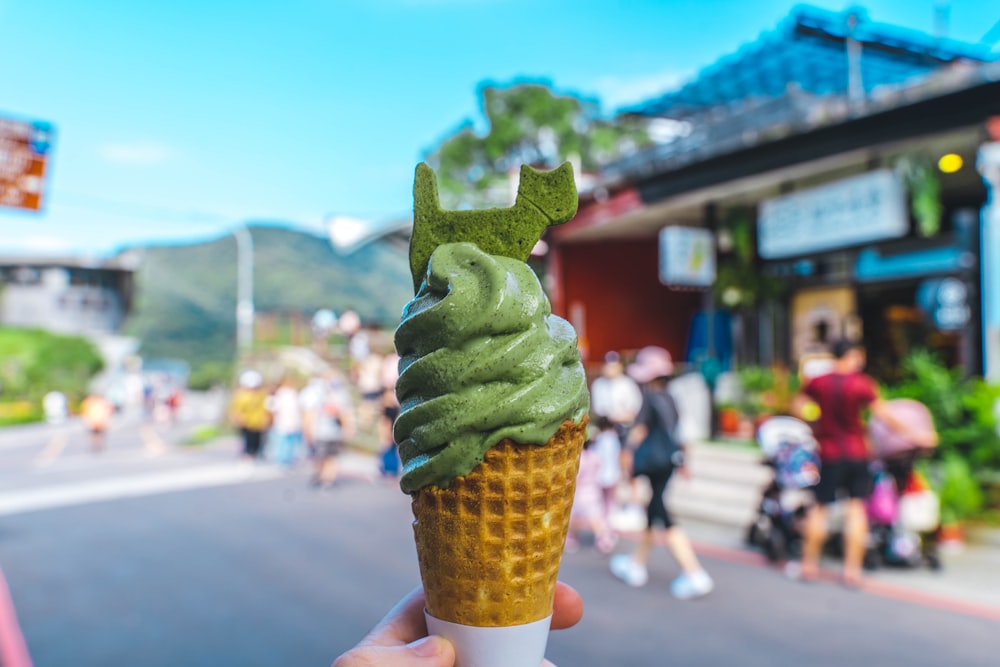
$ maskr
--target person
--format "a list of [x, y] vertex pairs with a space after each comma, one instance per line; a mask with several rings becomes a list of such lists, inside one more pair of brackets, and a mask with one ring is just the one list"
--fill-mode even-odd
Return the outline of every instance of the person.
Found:
[[299, 392], [293, 379], [290, 375], [285, 375], [269, 401], [269, 408], [273, 416], [272, 427], [271, 431], [275, 438], [275, 448], [274, 457], [278, 464], [288, 467], [294, 463], [302, 442], [303, 420]]
[[316, 487], [331, 487], [335, 484], [337, 476], [337, 459], [347, 441], [354, 437], [355, 429], [354, 405], [344, 380], [336, 370], [330, 369], [316, 382], [310, 383], [309, 391], [303, 390], [303, 433], [308, 444], [313, 451], [314, 472], [309, 484]]
[[[435, 635], [428, 635], [424, 614], [425, 600], [423, 590], [418, 587], [403, 598], [376, 626], [371, 632], [356, 645], [335, 660], [332, 667], [455, 667], [455, 653], [451, 644], [443, 638]], [[552, 629], [564, 629], [576, 625], [583, 616], [583, 602], [578, 593], [569, 586], [559, 582], [553, 604]], [[555, 667], [547, 659], [541, 667]]]
[[381, 376], [382, 392], [382, 407], [377, 426], [379, 441], [382, 446], [379, 468], [382, 475], [388, 478], [393, 478], [399, 475], [401, 464], [396, 443], [393, 434], [393, 425], [400, 412], [400, 407], [395, 390], [395, 386], [398, 375], [399, 354], [392, 352], [383, 359]]
[[601, 485], [602, 461], [594, 446], [595, 441], [588, 439], [585, 443], [581, 456], [577, 475], [574, 498], [565, 548], [569, 553], [579, 549], [578, 534], [584, 530], [590, 530], [595, 538], [595, 548], [602, 553], [610, 553], [614, 548], [616, 540], [607, 523]]
[[807, 380], [795, 402], [796, 412], [803, 417], [815, 416], [811, 423], [819, 448], [821, 465], [820, 479], [814, 490], [816, 501], [806, 514], [801, 565], [787, 570], [794, 577], [810, 580], [818, 578], [820, 557], [828, 534], [828, 507], [842, 495], [846, 497], [844, 517], [844, 552], [842, 580], [845, 585], [859, 587], [869, 530], [865, 504], [872, 490], [871, 459], [862, 415], [867, 408], [890, 427], [919, 445], [927, 439], [927, 433], [912, 432], [886, 409], [874, 380], [862, 372], [866, 362], [865, 350], [860, 343], [841, 338], [831, 345], [833, 366], [831, 371]]
[[361, 399], [359, 410], [359, 424], [362, 429], [369, 429], [375, 421], [377, 414], [381, 412], [383, 392], [382, 376], [383, 356], [372, 350], [359, 362], [356, 387]]
[[103, 450], [106, 430], [114, 410], [113, 404], [98, 391], [88, 396], [81, 405], [81, 417], [90, 433], [91, 450], [96, 453]]
[[617, 352], [611, 351], [605, 357], [600, 376], [593, 381], [591, 388], [591, 411], [597, 417], [606, 417], [614, 426], [621, 440], [625, 439], [628, 428], [633, 422], [641, 406], [642, 394], [636, 382], [624, 373], [624, 367]]
[[622, 450], [621, 442], [612, 422], [607, 417], [601, 416], [596, 418], [595, 423], [598, 432], [595, 438], [593, 448], [596, 456], [600, 463], [600, 469], [598, 481], [600, 488], [602, 507], [602, 518], [608, 524], [617, 502], [617, 491], [622, 478], [621, 458]]
[[43, 407], [47, 422], [51, 424], [61, 424], [65, 422], [68, 410], [68, 402], [66, 396], [63, 392], [56, 390], [52, 390], [45, 394], [43, 401]]
[[260, 456], [263, 436], [271, 424], [272, 416], [267, 406], [268, 395], [263, 386], [263, 379], [260, 373], [254, 370], [244, 370], [239, 377], [239, 385], [230, 402], [228, 409], [229, 420], [240, 432], [243, 443], [243, 457], [248, 460], [256, 460]]
[[647, 474], [653, 492], [646, 511], [646, 528], [637, 547], [632, 554], [618, 554], [611, 558], [610, 566], [612, 573], [628, 585], [636, 587], [645, 585], [648, 580], [647, 562], [655, 541], [663, 541], [683, 571], [671, 582], [670, 591], [677, 599], [690, 599], [706, 595], [714, 589], [714, 582], [701, 565], [686, 534], [673, 521], [665, 505], [664, 494], [667, 485], [675, 470], [685, 474], [682, 444], [676, 438], [679, 417], [675, 402], [668, 389], [668, 381], [675, 369], [669, 352], [661, 347], [650, 346], [641, 349], [628, 369], [628, 375], [643, 386], [642, 404], [626, 443], [629, 450], [636, 448], [648, 438], [656, 438], [658, 443], [668, 450], [670, 462], [661, 470]]
[[[619, 437], [620, 442], [624, 442], [642, 403], [642, 395], [637, 383], [624, 372], [624, 366], [618, 353], [610, 350], [605, 356], [600, 375], [591, 384], [591, 411], [596, 418], [606, 417], [611, 422]], [[626, 517], [629, 522], [640, 526], [643, 520], [641, 506], [639, 500], [639, 487], [634, 480], [629, 486], [629, 494]], [[626, 453], [622, 450], [620, 466], [625, 463]]]

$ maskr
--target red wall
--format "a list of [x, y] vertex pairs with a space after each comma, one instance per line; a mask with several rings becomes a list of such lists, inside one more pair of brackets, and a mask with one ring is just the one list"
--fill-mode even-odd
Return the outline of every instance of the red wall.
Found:
[[553, 301], [554, 312], [574, 323], [573, 303], [583, 304], [584, 327], [581, 333], [581, 345], [589, 363], [599, 363], [606, 352], [635, 350], [646, 345], [659, 345], [669, 350], [676, 360], [683, 359], [692, 316], [701, 307], [703, 296], [701, 292], [673, 290], [662, 285], [658, 277], [658, 246], [655, 238], [627, 241], [620, 240], [556, 245], [550, 266], [551, 276], [558, 284], [553, 291], [559, 297]]

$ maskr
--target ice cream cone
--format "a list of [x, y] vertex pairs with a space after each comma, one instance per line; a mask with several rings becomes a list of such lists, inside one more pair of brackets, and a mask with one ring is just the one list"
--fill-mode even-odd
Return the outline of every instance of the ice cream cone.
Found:
[[538, 621], [550, 615], [574, 496], [580, 453], [586, 437], [586, 417], [579, 424], [567, 420], [545, 445], [521, 444], [505, 439], [487, 451], [484, 460], [470, 474], [454, 479], [448, 487], [427, 486], [413, 494], [414, 534], [429, 614], [444, 621], [478, 627], [514, 626]]

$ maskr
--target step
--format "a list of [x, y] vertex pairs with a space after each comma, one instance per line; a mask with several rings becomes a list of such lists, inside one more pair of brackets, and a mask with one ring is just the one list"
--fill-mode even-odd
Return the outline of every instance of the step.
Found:
[[763, 486], [736, 485], [720, 480], [700, 478], [694, 476], [689, 479], [679, 478], [671, 481], [667, 491], [668, 498], [672, 501], [677, 498], [686, 497], [702, 499], [721, 505], [756, 506], [763, 490]]

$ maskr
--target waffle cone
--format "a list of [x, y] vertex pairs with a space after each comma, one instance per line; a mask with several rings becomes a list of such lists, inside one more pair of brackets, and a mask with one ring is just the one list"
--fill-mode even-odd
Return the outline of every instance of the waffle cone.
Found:
[[487, 451], [483, 462], [465, 477], [456, 478], [446, 490], [432, 485], [413, 494], [414, 531], [420, 569], [427, 600], [427, 612], [442, 620], [479, 627], [510, 626], [542, 620], [551, 614], [555, 588], [573, 501], [580, 455], [586, 435], [586, 417], [580, 423], [564, 422], [557, 433], [544, 445], [520, 444], [505, 439]]

